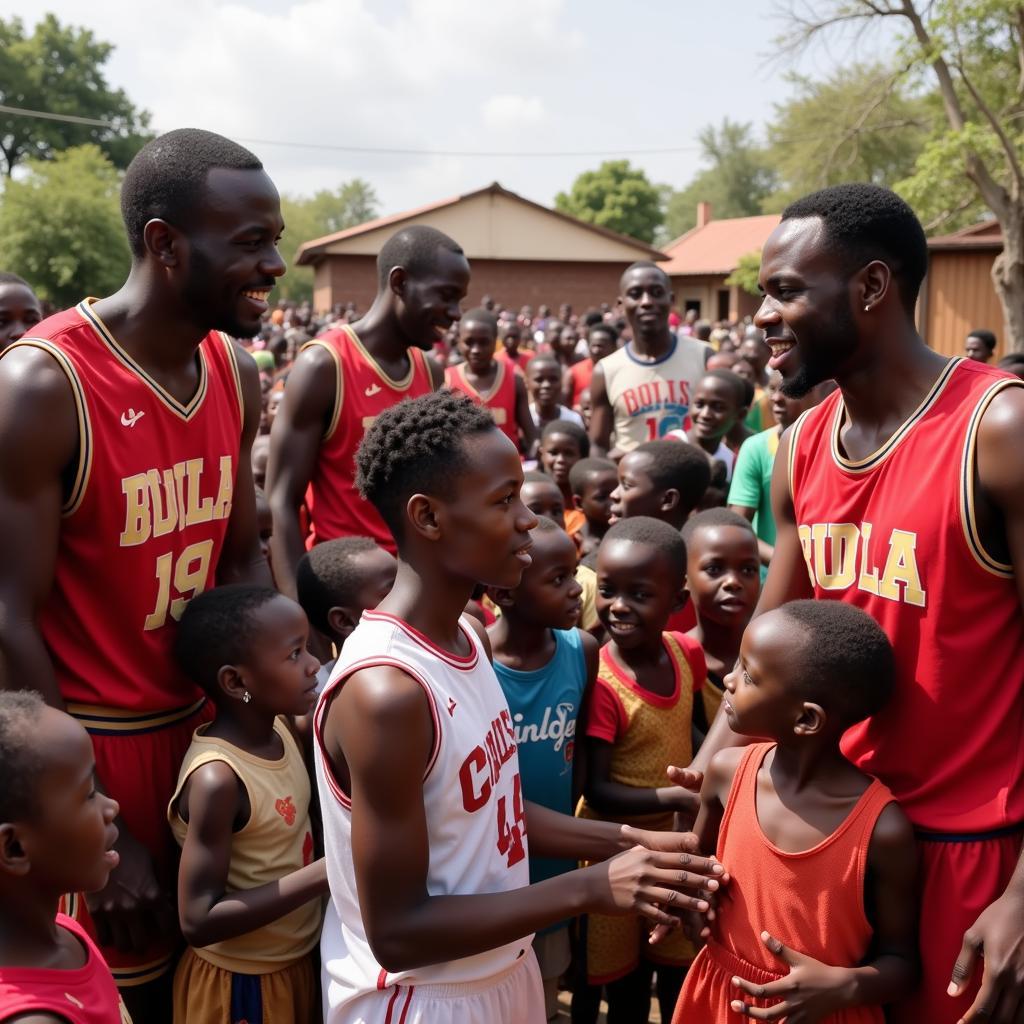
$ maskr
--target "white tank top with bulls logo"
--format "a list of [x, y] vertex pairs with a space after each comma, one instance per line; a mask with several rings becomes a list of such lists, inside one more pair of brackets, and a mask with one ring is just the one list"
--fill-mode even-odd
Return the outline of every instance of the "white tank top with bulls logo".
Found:
[[514, 727], [508, 705], [478, 636], [465, 620], [459, 623], [471, 651], [465, 658], [441, 649], [405, 622], [384, 613], [367, 611], [345, 645], [314, 715], [316, 771], [321, 803], [330, 897], [321, 940], [324, 1000], [328, 1011], [326, 1024], [338, 1024], [346, 1019], [345, 1005], [369, 992], [402, 986], [479, 982], [501, 974], [529, 951], [532, 935], [481, 954], [393, 974], [378, 964], [368, 943], [359, 904], [351, 848], [351, 802], [326, 763], [323, 746], [324, 713], [333, 692], [354, 672], [373, 666], [399, 667], [424, 689], [432, 714], [435, 738], [423, 778], [423, 797], [429, 841], [428, 893], [433, 896], [502, 892], [529, 885], [527, 838]]

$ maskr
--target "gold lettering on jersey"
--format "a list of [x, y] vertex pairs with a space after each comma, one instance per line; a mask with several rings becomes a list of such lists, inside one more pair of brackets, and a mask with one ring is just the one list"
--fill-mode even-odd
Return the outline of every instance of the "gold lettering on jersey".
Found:
[[858, 525], [850, 523], [819, 523], [798, 525], [798, 535], [812, 584], [823, 590], [845, 590], [854, 585], [865, 593], [923, 608], [926, 604], [926, 593], [923, 587], [917, 559], [917, 536], [913, 532], [896, 529], [891, 530], [887, 548], [884, 552], [884, 567], [879, 568], [878, 561], [882, 555], [878, 539], [872, 537], [873, 527], [869, 521]]
[[125, 502], [124, 528], [120, 536], [120, 545], [125, 547], [143, 544], [152, 537], [158, 538], [194, 525], [229, 517], [232, 505], [234, 481], [233, 456], [223, 455], [219, 460], [216, 490], [211, 485], [211, 474], [204, 473], [206, 459], [198, 458], [182, 461], [167, 469], [154, 468], [122, 479], [121, 486]]

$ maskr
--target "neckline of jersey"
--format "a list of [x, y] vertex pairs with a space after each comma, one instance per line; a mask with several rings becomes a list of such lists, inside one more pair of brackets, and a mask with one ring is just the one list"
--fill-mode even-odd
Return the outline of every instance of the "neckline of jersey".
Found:
[[632, 341], [628, 341], [623, 349], [630, 360], [637, 365], [645, 367], [654, 367], [662, 364], [671, 358], [675, 353], [678, 347], [678, 337], [673, 337], [669, 349], [666, 354], [654, 360], [647, 360], [638, 358], [634, 353], [634, 345]]
[[[662, 643], [672, 665], [674, 677], [673, 693], [667, 695], [657, 694], [640, 686], [636, 680], [630, 677], [625, 668], [612, 652], [610, 644], [603, 647], [600, 653], [601, 659], [620, 683], [651, 706], [661, 709], [670, 709], [676, 706], [682, 694], [682, 687], [680, 659], [676, 655], [669, 641], [667, 633], [662, 632]], [[685, 656], [680, 645], [680, 656]]]
[[503, 382], [505, 375], [505, 366], [503, 362], [495, 358], [496, 371], [494, 381], [490, 389], [485, 392], [478, 389], [468, 381], [465, 371], [466, 363], [460, 364], [453, 368], [458, 374], [462, 381], [480, 400], [484, 404], [494, 398]]
[[397, 616], [377, 610], [365, 610], [362, 615], [365, 619], [387, 622], [401, 629], [410, 639], [453, 667], [466, 671], [475, 667], [478, 661], [478, 650], [471, 634], [471, 628], [460, 618], [458, 625], [470, 648], [470, 654], [465, 656], [444, 649], [410, 624]]
[[387, 386], [396, 391], [406, 391], [411, 385], [415, 375], [416, 365], [414, 350], [407, 349], [407, 356], [409, 360], [409, 369], [403, 378], [396, 380], [388, 375], [369, 352], [361, 341], [353, 328], [349, 325], [343, 325], [341, 330], [354, 344], [368, 366]]

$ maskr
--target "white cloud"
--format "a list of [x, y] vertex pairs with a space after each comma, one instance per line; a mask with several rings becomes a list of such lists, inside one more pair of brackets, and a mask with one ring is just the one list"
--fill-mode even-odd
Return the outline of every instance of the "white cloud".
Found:
[[490, 97], [481, 104], [481, 112], [484, 124], [489, 128], [500, 131], [535, 125], [545, 120], [546, 113], [543, 101], [540, 96], [525, 96], [517, 94], [498, 94]]

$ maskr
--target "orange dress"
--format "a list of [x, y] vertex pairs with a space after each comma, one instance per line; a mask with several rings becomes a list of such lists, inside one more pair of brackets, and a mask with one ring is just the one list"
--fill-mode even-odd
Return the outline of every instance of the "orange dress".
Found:
[[[792, 854], [778, 849], [764, 835], [757, 817], [755, 800], [757, 772], [773, 744], [756, 744], [748, 747], [738, 766], [721, 824], [716, 854], [732, 875], [709, 940], [693, 963], [679, 998], [671, 1024], [734, 1024], [742, 1017], [730, 1009], [730, 1002], [742, 995], [729, 984], [734, 975], [761, 985], [783, 978], [779, 962], [761, 942], [760, 933], [765, 930], [793, 949], [829, 965], [853, 967], [861, 964], [871, 942], [872, 928], [865, 915], [863, 898], [868, 848], [879, 814], [894, 798], [878, 780], [873, 781], [843, 823], [830, 836], [809, 850]], [[881, 1006], [860, 1006], [843, 1010], [824, 1019], [829, 1024], [884, 1024]], [[744, 999], [765, 1008], [781, 1000]]]

